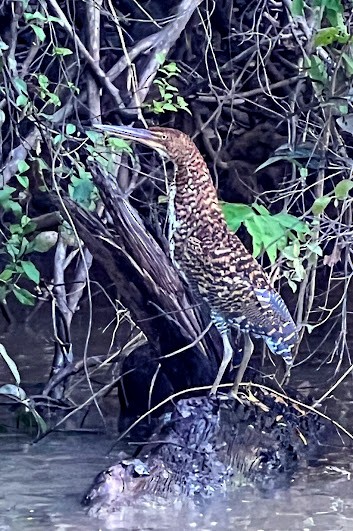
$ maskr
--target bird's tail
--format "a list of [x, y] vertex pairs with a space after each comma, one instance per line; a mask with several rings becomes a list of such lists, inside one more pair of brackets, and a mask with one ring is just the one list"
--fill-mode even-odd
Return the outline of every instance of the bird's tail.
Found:
[[265, 338], [266, 343], [268, 347], [273, 353], [277, 355], [281, 355], [287, 364], [292, 364], [292, 356], [291, 352], [298, 340], [298, 334], [295, 325], [293, 321], [288, 322], [284, 323], [280, 330], [275, 330]]

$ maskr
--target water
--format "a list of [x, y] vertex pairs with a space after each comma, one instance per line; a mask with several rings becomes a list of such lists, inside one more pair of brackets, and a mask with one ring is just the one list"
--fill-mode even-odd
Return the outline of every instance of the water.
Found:
[[[97, 473], [117, 460], [108, 453], [114, 440], [98, 433], [54, 433], [36, 444], [32, 444], [29, 436], [10, 433], [0, 434], [1, 461], [0, 466], [0, 531], [51, 530], [108, 530], [112, 529], [173, 530], [235, 530], [277, 531], [318, 529], [322, 531], [353, 530], [353, 470], [352, 449], [340, 445], [338, 440], [327, 442], [335, 444], [314, 467], [306, 466], [298, 470], [289, 489], [276, 491], [269, 497], [247, 485], [225, 495], [217, 495], [197, 505], [191, 502], [183, 505], [167, 505], [163, 507], [141, 506], [124, 508], [121, 512], [103, 520], [89, 518], [80, 504], [80, 500]], [[34, 358], [33, 352], [40, 348], [48, 351], [49, 360], [49, 340], [37, 321], [29, 332], [23, 329], [21, 337], [15, 334], [16, 340], [12, 343], [9, 337], [0, 338], [7, 344], [8, 351], [12, 353], [15, 344], [18, 353], [17, 360], [25, 377], [24, 387], [31, 382], [44, 381], [50, 364]], [[331, 403], [329, 413], [352, 431], [353, 407], [351, 378], [339, 388]], [[306, 379], [319, 389], [326, 390], [328, 385], [326, 371], [332, 374], [332, 368], [319, 371], [313, 369], [306, 371]], [[299, 371], [295, 376], [301, 381]]]
[[[30, 444], [25, 437], [0, 436], [1, 450], [0, 529], [17, 531], [51, 529], [64, 530], [68, 529], [83, 530], [127, 529], [224, 530], [303, 530], [316, 528], [323, 531], [353, 530], [353, 468], [351, 464], [351, 452], [347, 449], [340, 449], [327, 454], [319, 466], [301, 471], [296, 477], [288, 490], [277, 491], [272, 497], [266, 497], [250, 487], [243, 487], [228, 495], [215, 497], [196, 507], [191, 504], [183, 506], [149, 507], [127, 507], [118, 515], [112, 515], [108, 520], [97, 520], [88, 517], [80, 505], [80, 499], [96, 473], [109, 465], [112, 459], [105, 457], [113, 441], [99, 435], [84, 434], [80, 435], [54, 434], [36, 445]], [[330, 470], [329, 466], [335, 466], [335, 470]]]

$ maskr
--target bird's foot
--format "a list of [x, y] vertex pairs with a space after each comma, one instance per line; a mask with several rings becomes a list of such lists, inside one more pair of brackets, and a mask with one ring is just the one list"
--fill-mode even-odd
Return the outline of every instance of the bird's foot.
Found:
[[219, 384], [217, 385], [213, 384], [213, 385], [210, 391], [209, 390], [209, 395], [208, 395], [210, 399], [224, 400], [229, 398], [229, 393], [224, 390], [220, 390], [219, 388]]

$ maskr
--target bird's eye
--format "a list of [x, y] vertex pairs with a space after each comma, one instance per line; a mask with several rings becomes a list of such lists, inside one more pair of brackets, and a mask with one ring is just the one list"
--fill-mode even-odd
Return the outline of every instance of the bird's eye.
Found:
[[161, 135], [161, 140], [167, 140], [167, 135], [163, 133]]

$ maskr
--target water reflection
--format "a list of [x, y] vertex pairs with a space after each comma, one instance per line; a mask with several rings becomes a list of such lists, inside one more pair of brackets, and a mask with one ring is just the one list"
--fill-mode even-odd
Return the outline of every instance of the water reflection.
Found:
[[319, 466], [299, 471], [289, 490], [276, 492], [271, 496], [265, 496], [249, 486], [240, 487], [236, 492], [213, 497], [195, 504], [191, 502], [181, 505], [171, 505], [157, 508], [150, 504], [139, 507], [127, 507], [103, 521], [88, 519], [80, 505], [82, 495], [96, 473], [110, 465], [115, 459], [105, 457], [110, 449], [112, 441], [100, 435], [78, 435], [56, 434], [35, 445], [30, 444], [25, 437], [13, 437], [6, 435], [0, 437], [2, 461], [1, 466], [0, 509], [0, 530], [85, 529], [126, 529], [159, 530], [166, 529], [229, 530], [238, 529], [261, 530], [301, 530], [315, 528], [322, 530], [353, 529], [353, 504], [352, 495], [353, 467], [351, 463], [351, 453], [348, 448], [335, 450], [326, 455]]

